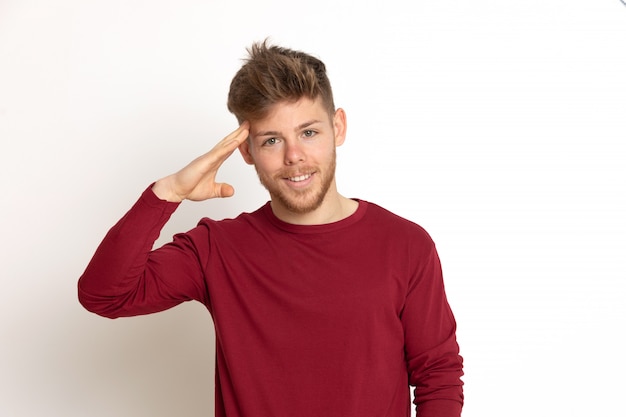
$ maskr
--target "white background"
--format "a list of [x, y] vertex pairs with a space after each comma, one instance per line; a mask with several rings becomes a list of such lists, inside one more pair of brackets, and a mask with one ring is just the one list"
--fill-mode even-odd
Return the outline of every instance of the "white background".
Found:
[[[157, 315], [112, 321], [87, 313], [76, 301], [76, 282], [103, 235], [151, 182], [178, 169], [237, 127], [225, 104], [229, 83], [251, 43], [269, 37], [279, 44], [313, 53], [326, 62], [338, 105], [346, 109], [349, 125], [347, 142], [339, 150], [337, 180], [343, 195], [371, 200], [424, 226], [439, 244], [449, 298], [458, 320], [458, 337], [466, 364], [464, 416], [615, 416], [623, 412], [624, 376], [626, 187], [626, 6], [618, 0], [321, 1], [97, 0], [0, 0], [0, 280], [0, 416], [126, 417], [211, 416], [213, 408], [214, 339], [211, 318], [200, 304], [187, 304]], [[160, 242], [194, 226], [201, 215], [222, 218], [257, 208], [268, 198], [253, 172], [237, 154], [225, 164], [220, 178], [235, 185], [237, 196], [227, 200], [183, 204], [163, 233]]]

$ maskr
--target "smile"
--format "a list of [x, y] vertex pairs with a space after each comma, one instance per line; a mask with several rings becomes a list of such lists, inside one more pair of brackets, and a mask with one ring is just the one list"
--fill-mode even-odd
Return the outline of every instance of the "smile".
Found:
[[292, 182], [299, 182], [304, 181], [311, 177], [311, 174], [304, 174], [306, 175], [302, 175], [294, 177], [289, 177], [288, 180]]

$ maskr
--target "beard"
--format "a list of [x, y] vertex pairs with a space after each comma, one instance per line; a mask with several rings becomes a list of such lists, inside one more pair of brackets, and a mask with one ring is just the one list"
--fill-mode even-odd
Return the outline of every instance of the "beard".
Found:
[[317, 169], [310, 167], [300, 167], [297, 172], [314, 172], [314, 183], [305, 189], [301, 190], [296, 190], [283, 187], [284, 178], [292, 177], [294, 170], [285, 170], [271, 177], [256, 170], [261, 183], [268, 191], [272, 200], [277, 202], [291, 212], [297, 214], [304, 214], [312, 212], [321, 206], [334, 179], [336, 166], [336, 152], [334, 149], [331, 159], [327, 166], [321, 169]]

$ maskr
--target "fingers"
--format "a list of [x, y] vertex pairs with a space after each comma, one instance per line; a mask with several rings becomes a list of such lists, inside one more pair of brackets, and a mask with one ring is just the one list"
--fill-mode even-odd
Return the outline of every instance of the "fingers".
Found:
[[233, 151], [245, 140], [246, 140], [249, 134], [249, 123], [245, 120], [236, 130], [232, 132], [224, 138], [221, 142], [217, 144], [216, 148], [222, 148], [228, 150]]
[[249, 123], [246, 121], [239, 126], [236, 130], [232, 132], [215, 145], [211, 150], [196, 160], [202, 164], [208, 164], [207, 168], [208, 170], [217, 169], [237, 148], [242, 142], [246, 140], [249, 134]]
[[212, 198], [221, 197], [231, 197], [234, 193], [234, 189], [231, 185], [224, 183], [217, 183], [215, 180], [219, 169], [224, 162], [249, 135], [249, 124], [246, 121], [214, 146], [210, 151], [196, 159], [176, 174], [179, 194], [184, 199], [195, 201], [200, 201]]
[[[226, 159], [237, 149], [240, 144], [248, 138], [249, 134], [249, 124], [246, 120], [234, 131], [228, 135], [212, 150], [215, 151], [217, 147], [218, 155], [217, 165], [215, 169], [219, 168]], [[234, 195], [234, 189], [230, 184], [224, 183], [216, 183], [215, 185], [217, 197], [222, 198], [230, 197]]]
[[[217, 170], [228, 157], [237, 149], [240, 144], [248, 138], [249, 134], [249, 123], [245, 120], [237, 129], [228, 135], [219, 143], [216, 146], [210, 153], [216, 151], [218, 152], [217, 166], [213, 169]], [[215, 186], [217, 197], [224, 198], [233, 196], [235, 191], [231, 185], [226, 183], [216, 183]]]

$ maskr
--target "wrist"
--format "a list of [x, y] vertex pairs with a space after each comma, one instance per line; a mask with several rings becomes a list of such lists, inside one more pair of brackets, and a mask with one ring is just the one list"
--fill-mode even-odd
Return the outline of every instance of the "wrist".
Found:
[[170, 202], [176, 203], [180, 203], [183, 199], [174, 192], [173, 193], [172, 188], [169, 183], [169, 177], [166, 177], [155, 182], [152, 187], [152, 191], [159, 199]]

